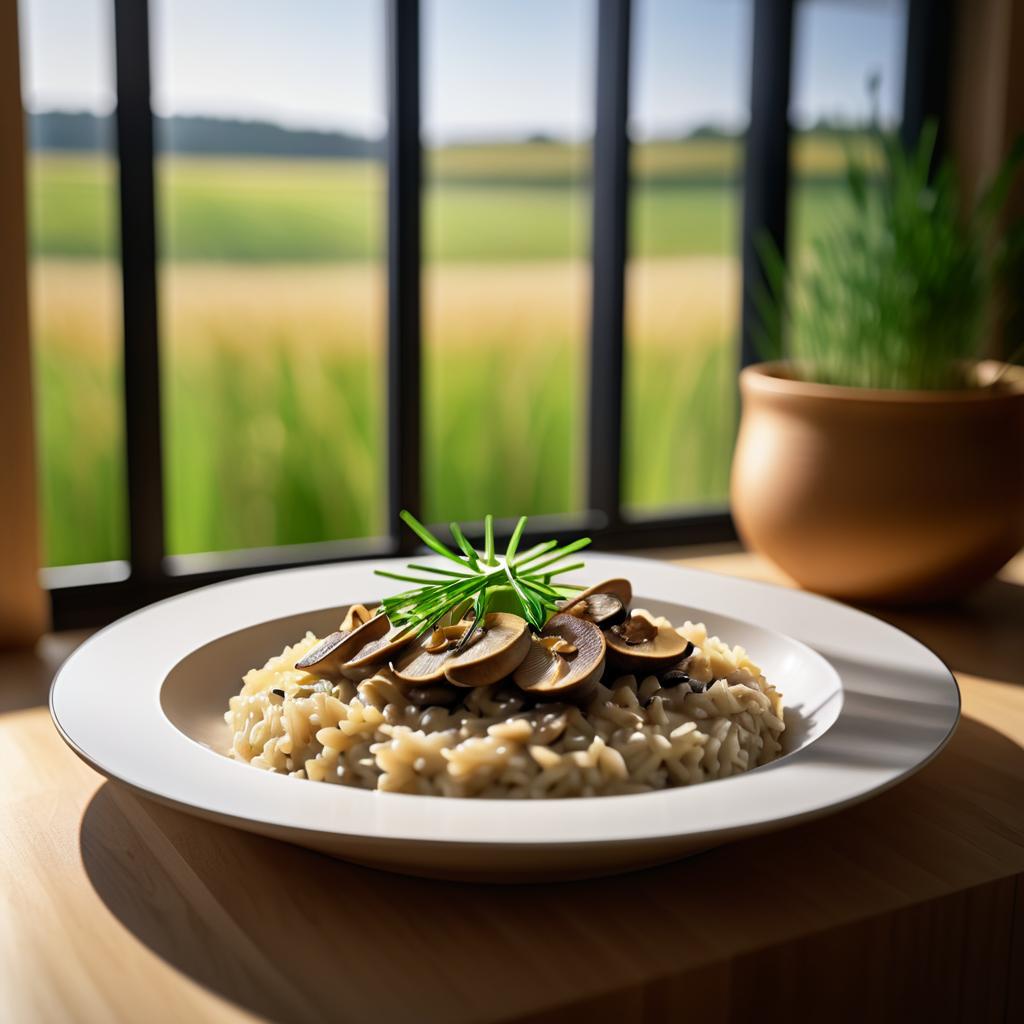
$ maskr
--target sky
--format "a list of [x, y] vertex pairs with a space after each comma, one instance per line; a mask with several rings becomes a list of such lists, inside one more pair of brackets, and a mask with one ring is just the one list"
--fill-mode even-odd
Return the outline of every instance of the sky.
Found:
[[[191, 114], [269, 120], [288, 126], [381, 135], [385, 127], [383, 2], [369, 0], [150, 0], [154, 111], [160, 115]], [[592, 132], [596, 0], [423, 0], [423, 129], [428, 142], [539, 134], [582, 139]], [[704, 123], [742, 130], [749, 106], [752, 0], [634, 0], [630, 127], [635, 138], [682, 134]], [[864, 82], [872, 72], [882, 73], [882, 118], [894, 122], [901, 107], [905, 0], [800, 0], [796, 21], [791, 111], [793, 122], [802, 128], [822, 117], [864, 120], [869, 108]], [[111, 110], [114, 102], [111, 0], [20, 0], [25, 101], [30, 110]]]

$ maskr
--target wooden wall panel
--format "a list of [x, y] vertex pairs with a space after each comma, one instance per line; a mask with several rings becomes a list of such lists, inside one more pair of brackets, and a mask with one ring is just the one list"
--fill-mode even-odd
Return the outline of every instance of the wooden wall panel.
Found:
[[38, 578], [40, 541], [36, 482], [26, 256], [24, 135], [18, 48], [17, 5], [13, 0], [0, 2], [0, 312], [0, 383], [4, 389], [0, 404], [0, 463], [3, 485], [0, 491], [0, 647], [33, 642], [44, 630], [47, 619], [47, 603]]
[[[965, 203], [974, 202], [983, 186], [991, 181], [1016, 140], [1024, 136], [1024, 4], [1018, 0], [959, 0], [955, 11], [949, 119], [949, 144], [959, 173]], [[997, 308], [989, 350], [992, 356], [1007, 356], [1019, 348], [1024, 327], [1024, 311], [1011, 305], [1009, 311], [1015, 318], [1011, 325], [1006, 323]], [[1007, 220], [1024, 219], [1024, 175], [1019, 175], [1006, 207]]]

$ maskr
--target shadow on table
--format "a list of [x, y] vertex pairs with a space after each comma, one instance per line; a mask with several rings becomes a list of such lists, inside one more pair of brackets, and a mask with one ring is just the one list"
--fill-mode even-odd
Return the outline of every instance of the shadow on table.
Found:
[[[229, 1000], [275, 1022], [331, 1018], [401, 1020], [419, 1006], [426, 1017], [456, 1021], [501, 1016], [508, 1019], [571, 1003], [583, 990], [594, 996], [716, 962], [733, 1011], [757, 1012], [759, 985], [729, 982], [729, 970], [753, 976], [767, 969], [753, 951], [882, 912], [909, 893], [919, 902], [973, 882], [972, 865], [990, 856], [1020, 860], [1007, 869], [1024, 870], [1024, 849], [1007, 846], [1006, 836], [1024, 832], [1024, 806], [1002, 781], [1024, 777], [1024, 750], [1000, 733], [966, 718], [945, 751], [916, 777], [886, 793], [825, 820], [730, 844], [675, 863], [613, 878], [550, 885], [488, 886], [421, 880], [361, 868], [293, 846], [203, 821], [140, 798], [115, 783], [103, 784], [87, 808], [79, 831], [82, 857], [90, 881], [110, 912], [145, 945], [184, 974]], [[913, 849], [930, 851], [919, 867], [906, 854]], [[829, 900], [806, 899], [808, 892], [833, 893]], [[970, 836], [960, 834], [966, 816], [973, 817]]]
[[79, 630], [44, 636], [35, 647], [3, 652], [0, 680], [0, 714], [46, 705], [52, 680], [63, 662], [88, 635], [88, 631]]
[[865, 607], [868, 611], [909, 633], [936, 652], [952, 670], [1006, 682], [1024, 685], [1024, 586], [994, 578], [957, 602], [913, 608]]

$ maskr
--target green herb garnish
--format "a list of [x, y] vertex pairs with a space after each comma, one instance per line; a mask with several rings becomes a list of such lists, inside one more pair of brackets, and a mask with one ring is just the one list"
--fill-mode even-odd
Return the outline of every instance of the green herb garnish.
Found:
[[[393, 626], [406, 626], [418, 635], [449, 617], [455, 620], [472, 608], [475, 624], [481, 623], [488, 611], [501, 610], [521, 615], [534, 630], [540, 631], [551, 614], [557, 612], [562, 601], [580, 586], [552, 583], [554, 577], [582, 568], [583, 562], [568, 563], [565, 558], [590, 544], [590, 538], [583, 538], [561, 546], [553, 540], [538, 544], [521, 553], [519, 546], [528, 517], [520, 517], [503, 556], [495, 553], [493, 515], [485, 516], [485, 547], [483, 553], [474, 549], [457, 523], [450, 523], [451, 534], [459, 550], [455, 551], [439, 540], [408, 511], [402, 510], [401, 518], [429, 549], [453, 563], [459, 569], [410, 563], [408, 569], [421, 575], [411, 575], [376, 569], [377, 575], [420, 585], [381, 601], [381, 607]], [[462, 639], [464, 644], [475, 629], [475, 625]]]

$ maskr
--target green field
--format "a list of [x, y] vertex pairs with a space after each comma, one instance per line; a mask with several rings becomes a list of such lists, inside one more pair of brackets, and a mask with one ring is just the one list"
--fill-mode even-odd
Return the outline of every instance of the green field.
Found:
[[[368, 535], [382, 530], [384, 486], [383, 380], [383, 182], [380, 167], [370, 162], [236, 158], [164, 158], [158, 168], [168, 549], [179, 553]], [[434, 520], [575, 510], [582, 504], [588, 302], [589, 193], [584, 152], [541, 144], [453, 149], [429, 155], [425, 185], [424, 436], [425, 515]], [[736, 416], [733, 355], [738, 313], [738, 151], [729, 139], [636, 148], [629, 290], [624, 490], [629, 505], [641, 512], [723, 499]], [[115, 173], [112, 163], [94, 157], [39, 155], [30, 164], [30, 197], [38, 408], [47, 563], [63, 564], [125, 556]], [[795, 226], [800, 240], [814, 233], [837, 206], [842, 149], [833, 139], [799, 139], [797, 160], [807, 179], [796, 191]]]
[[[383, 254], [384, 186], [382, 168], [373, 162], [350, 161], [182, 157], [161, 160], [156, 173], [161, 254], [171, 261], [300, 262], [379, 260]], [[483, 172], [426, 176], [424, 222], [427, 258], [446, 262], [543, 260], [585, 258], [589, 247], [590, 194], [582, 175], [511, 182], [504, 168], [488, 182]], [[638, 257], [722, 254], [735, 250], [737, 193], [732, 162], [724, 149], [718, 173], [701, 166], [701, 173], [669, 179], [664, 162], [657, 164], [658, 173], [637, 174], [633, 197], [632, 253]], [[117, 254], [116, 171], [111, 162], [84, 156], [40, 156], [32, 162], [31, 243], [35, 255], [75, 258], [112, 258]], [[842, 191], [835, 178], [818, 176], [805, 182], [801, 199], [809, 226], [814, 229]], [[641, 149], [633, 161], [641, 169], [650, 163]]]

